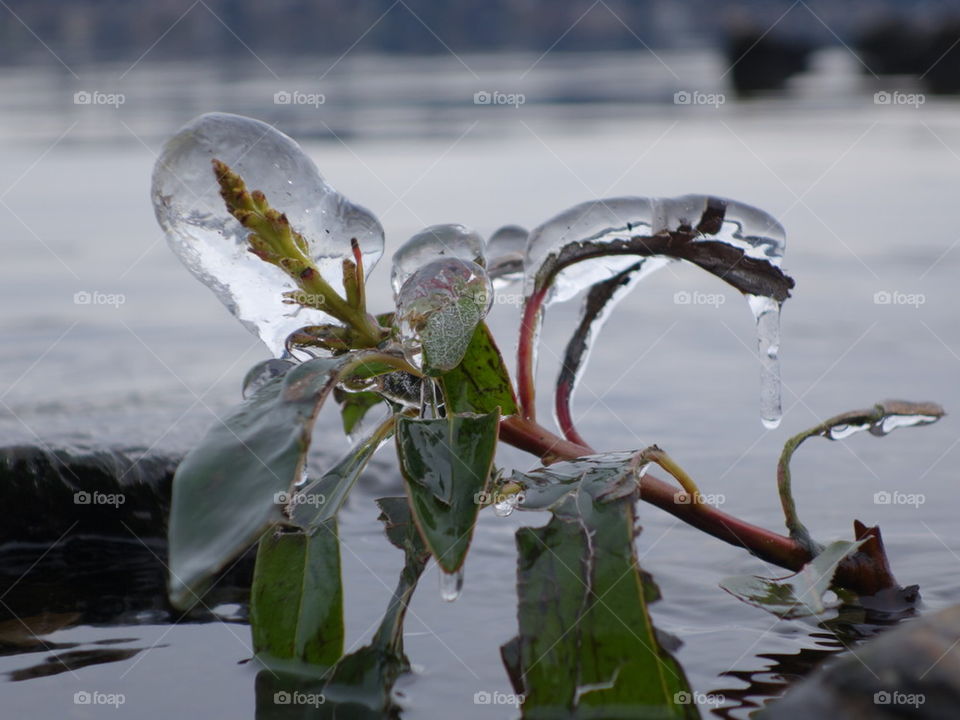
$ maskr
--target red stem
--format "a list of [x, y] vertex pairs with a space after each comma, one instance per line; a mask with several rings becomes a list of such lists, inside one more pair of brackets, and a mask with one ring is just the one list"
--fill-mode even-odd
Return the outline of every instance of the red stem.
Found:
[[535, 372], [537, 335], [542, 319], [542, 308], [548, 287], [535, 292], [526, 299], [520, 326], [520, 336], [518, 346], [517, 363], [517, 391], [522, 417], [533, 422], [536, 418], [535, 387]]
[[[640, 498], [693, 526], [727, 543], [746, 549], [758, 558], [795, 572], [814, 558], [809, 551], [792, 539], [761, 527], [753, 525], [705, 504], [682, 503], [675, 500], [679, 488], [646, 473], [640, 481]], [[589, 446], [562, 439], [530, 420], [515, 416], [501, 420], [500, 439], [547, 461], [568, 460], [595, 452]], [[834, 579], [837, 584], [865, 596], [874, 594], [883, 589], [898, 587], [889, 567], [876, 529], [872, 529], [876, 533], [877, 541], [868, 553], [858, 552], [846, 558], [839, 566]], [[855, 527], [857, 537], [867, 531], [858, 522]]]

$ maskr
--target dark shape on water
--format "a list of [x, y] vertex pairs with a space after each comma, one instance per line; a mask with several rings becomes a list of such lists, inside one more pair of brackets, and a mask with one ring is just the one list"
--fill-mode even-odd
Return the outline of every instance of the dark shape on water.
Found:
[[0, 448], [0, 508], [18, 508], [17, 512], [7, 512], [0, 527], [0, 544], [13, 541], [26, 542], [55, 541], [66, 533], [124, 537], [165, 538], [172, 477], [180, 458], [176, 456], [133, 449], [50, 447], [19, 445]]
[[836, 720], [884, 720], [888, 718], [954, 718], [960, 703], [960, 606], [954, 606], [895, 628], [857, 649], [856, 656], [847, 655], [825, 665], [810, 677], [793, 687], [784, 697], [761, 712], [757, 717], [783, 720], [826, 716]]

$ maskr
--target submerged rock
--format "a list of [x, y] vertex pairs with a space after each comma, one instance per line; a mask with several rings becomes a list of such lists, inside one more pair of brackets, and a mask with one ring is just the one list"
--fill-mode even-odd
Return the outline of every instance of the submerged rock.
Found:
[[828, 717], [837, 720], [882, 720], [886, 718], [939, 718], [954, 717], [960, 704], [960, 606], [955, 606], [910, 622], [886, 633], [828, 664], [794, 687], [781, 699], [763, 710], [757, 717], [787, 720], [815, 717]]

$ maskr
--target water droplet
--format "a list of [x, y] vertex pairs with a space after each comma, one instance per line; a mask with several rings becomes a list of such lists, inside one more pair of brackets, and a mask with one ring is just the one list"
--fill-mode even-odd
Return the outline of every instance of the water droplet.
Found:
[[245, 376], [242, 383], [242, 397], [246, 399], [254, 394], [269, 381], [285, 374], [295, 365], [291, 361], [280, 359], [272, 358], [254, 365]]
[[495, 288], [503, 288], [522, 278], [524, 267], [524, 258], [529, 231], [517, 225], [506, 225], [495, 231], [488, 241], [486, 247], [487, 269]]
[[774, 429], [778, 427], [782, 418], [780, 369], [779, 360], [780, 330], [780, 311], [781, 305], [778, 301], [761, 296], [747, 295], [748, 304], [755, 319], [757, 332], [758, 352], [761, 363], [761, 421], [766, 429]]
[[456, 367], [463, 358], [476, 326], [487, 315], [493, 300], [492, 286], [484, 269], [475, 263], [454, 259], [433, 260], [409, 277], [401, 289], [397, 303], [401, 342], [408, 359], [415, 364], [421, 364], [426, 373], [447, 372]]
[[485, 265], [484, 242], [478, 233], [460, 224], [443, 224], [427, 227], [413, 236], [397, 250], [393, 257], [391, 283], [395, 297], [398, 298], [402, 287], [411, 276], [430, 262], [445, 258], [454, 258], [473, 263], [481, 266]]
[[247, 231], [227, 212], [211, 167], [213, 158], [223, 161], [243, 178], [249, 190], [262, 190], [273, 207], [287, 215], [293, 228], [302, 234], [308, 244], [309, 253], [326, 281], [342, 294], [342, 259], [351, 256], [351, 238], [358, 239], [367, 273], [373, 268], [383, 251], [383, 230], [378, 220], [366, 210], [349, 202], [324, 181], [314, 164], [295, 141], [265, 123], [236, 115], [211, 113], [191, 121], [166, 143], [153, 169], [152, 197], [155, 213], [173, 251], [196, 277], [206, 284], [246, 327], [259, 336], [275, 356], [282, 356], [285, 337], [302, 326], [323, 324], [331, 319], [324, 312], [283, 302], [282, 292], [298, 290], [293, 280], [279, 269], [248, 252]]
[[463, 588], [464, 576], [464, 572], [462, 567], [454, 573], [447, 573], [442, 570], [440, 572], [440, 586], [441, 598], [446, 602], [455, 602], [459, 597]]

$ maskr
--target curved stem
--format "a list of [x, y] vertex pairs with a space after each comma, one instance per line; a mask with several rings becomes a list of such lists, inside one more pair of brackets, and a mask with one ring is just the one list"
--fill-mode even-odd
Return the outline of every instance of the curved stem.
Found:
[[543, 289], [535, 292], [526, 299], [521, 320], [517, 360], [517, 392], [522, 418], [533, 421], [536, 417], [536, 399], [535, 380], [536, 350], [540, 325], [542, 321], [543, 304], [547, 289]]
[[[796, 572], [813, 559], [814, 553], [795, 540], [739, 519], [709, 505], [676, 503], [674, 486], [646, 473], [640, 481], [640, 499], [669, 513], [688, 524], [732, 545], [743, 548], [762, 560]], [[874, 552], [870, 554], [859, 552], [845, 558], [838, 568], [835, 578], [836, 584], [863, 595], [872, 595], [884, 589], [898, 587], [886, 561], [878, 531], [855, 523], [857, 537], [876, 536]], [[550, 461], [569, 460], [594, 452], [591, 447], [569, 442], [554, 435], [534, 422], [515, 416], [501, 420], [501, 439], [523, 450]]]

